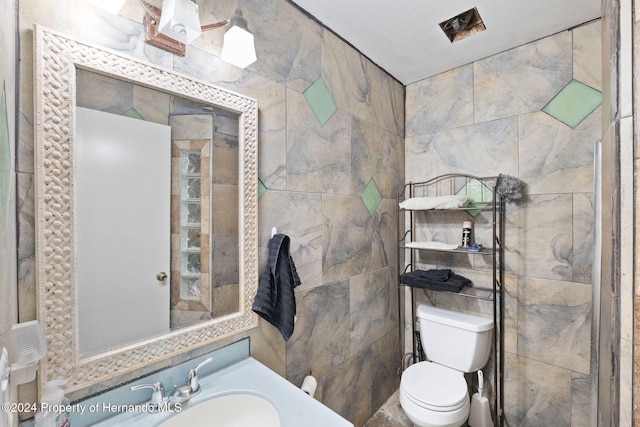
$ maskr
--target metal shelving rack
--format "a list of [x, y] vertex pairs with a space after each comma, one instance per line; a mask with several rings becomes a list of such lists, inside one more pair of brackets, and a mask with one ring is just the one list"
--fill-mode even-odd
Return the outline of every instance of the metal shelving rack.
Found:
[[[416, 323], [415, 288], [401, 283], [400, 276], [405, 272], [412, 271], [417, 264], [417, 252], [445, 252], [454, 256], [472, 255], [490, 258], [493, 278], [491, 287], [469, 286], [462, 289], [459, 293], [447, 292], [458, 297], [474, 298], [492, 302], [494, 327], [493, 342], [493, 381], [494, 389], [492, 407], [494, 424], [500, 427], [504, 426], [504, 274], [504, 225], [505, 203], [497, 194], [496, 189], [500, 176], [483, 177], [461, 174], [445, 174], [427, 181], [407, 183], [397, 197], [398, 206], [397, 225], [399, 239], [397, 259], [398, 265], [398, 297], [400, 357], [404, 361], [404, 306], [403, 287], [410, 289], [412, 329]], [[492, 247], [484, 247], [480, 252], [471, 252], [464, 248], [448, 250], [407, 247], [406, 243], [414, 241], [419, 223], [416, 213], [431, 211], [403, 209], [399, 207], [401, 202], [410, 198], [421, 197], [455, 195], [471, 183], [486, 187], [488, 191], [483, 191], [465, 207], [452, 209], [446, 211], [477, 211], [490, 213], [491, 219]], [[412, 330], [413, 351], [413, 362], [417, 361], [417, 339]]]

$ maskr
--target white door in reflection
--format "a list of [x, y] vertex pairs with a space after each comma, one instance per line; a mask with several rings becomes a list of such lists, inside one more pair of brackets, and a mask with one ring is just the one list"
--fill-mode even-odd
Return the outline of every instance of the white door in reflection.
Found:
[[[170, 268], [170, 218], [171, 150], [170, 127], [127, 117], [78, 107], [76, 113], [75, 193], [77, 282], [79, 355], [85, 357], [120, 347], [169, 332]], [[157, 274], [166, 273], [166, 280], [158, 280]]]

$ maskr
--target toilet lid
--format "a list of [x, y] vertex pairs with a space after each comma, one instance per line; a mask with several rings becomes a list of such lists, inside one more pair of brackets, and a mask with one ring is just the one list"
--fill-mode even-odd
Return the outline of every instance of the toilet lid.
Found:
[[464, 405], [465, 401], [468, 397], [467, 383], [462, 372], [431, 362], [421, 362], [411, 366], [402, 374], [401, 385], [407, 397], [418, 405], [437, 411], [447, 411], [454, 410]]

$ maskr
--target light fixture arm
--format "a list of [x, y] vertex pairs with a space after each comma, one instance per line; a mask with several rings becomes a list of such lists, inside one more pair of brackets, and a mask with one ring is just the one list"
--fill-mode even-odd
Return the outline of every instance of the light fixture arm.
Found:
[[243, 16], [241, 10], [236, 9], [235, 13], [229, 19], [212, 24], [205, 25], [201, 27], [203, 32], [214, 29], [219, 28], [228, 24], [231, 26], [237, 26], [243, 29], [248, 31], [248, 25], [247, 21]]
[[144, 22], [146, 34], [146, 43], [181, 56], [186, 56], [186, 46], [203, 32], [227, 26], [229, 27], [225, 32], [221, 59], [240, 68], [244, 68], [256, 61], [254, 38], [248, 28], [247, 20], [243, 17], [242, 13], [238, 8], [230, 18], [216, 23], [201, 25], [197, 15], [198, 7], [195, 1], [191, 0], [194, 4], [194, 10], [184, 16], [181, 9], [179, 13], [180, 19], [175, 19], [176, 8], [179, 3], [184, 8], [189, 9], [184, 4], [185, 0], [163, 0], [163, 9], [166, 3], [169, 12], [166, 16], [162, 10], [148, 3], [144, 0], [137, 0], [146, 12]]
[[[247, 20], [242, 16], [242, 12], [239, 10], [237, 10], [231, 18], [218, 22], [201, 26], [201, 29], [203, 32], [219, 28], [229, 24], [233, 24], [237, 25], [242, 28], [248, 29]], [[137, 0], [140, 4], [145, 10], [145, 12], [151, 16], [155, 20], [159, 21], [161, 17], [159, 13], [157, 8], [151, 7], [146, 1], [142, 0]]]
[[137, 0], [140, 4], [145, 10], [145, 12], [157, 21], [159, 21], [161, 17], [159, 13], [158, 14], [158, 9], [154, 8], [143, 0]]
[[226, 19], [228, 20], [221, 21], [216, 23], [204, 25], [201, 26], [202, 32], [207, 31], [222, 27], [230, 23], [232, 19]]

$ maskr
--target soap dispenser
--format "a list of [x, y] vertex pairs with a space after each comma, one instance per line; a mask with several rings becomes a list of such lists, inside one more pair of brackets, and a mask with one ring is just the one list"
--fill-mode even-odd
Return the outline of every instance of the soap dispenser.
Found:
[[60, 387], [65, 384], [67, 380], [57, 379], [47, 382], [45, 385], [43, 395], [41, 399], [41, 405], [40, 410], [35, 417], [35, 427], [68, 427], [70, 424], [69, 419], [69, 415], [65, 408], [69, 404], [69, 400], [65, 398], [64, 392]]

